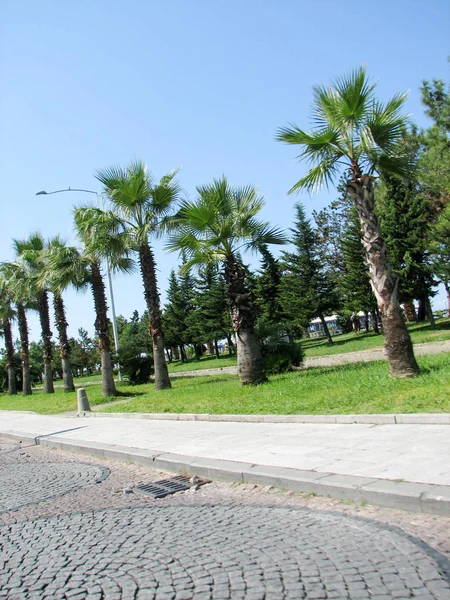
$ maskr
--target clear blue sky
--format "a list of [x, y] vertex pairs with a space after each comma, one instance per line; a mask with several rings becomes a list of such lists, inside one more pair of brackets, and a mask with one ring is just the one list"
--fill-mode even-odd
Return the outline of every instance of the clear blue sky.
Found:
[[[35, 197], [36, 191], [75, 187], [99, 189], [92, 174], [96, 169], [142, 157], [157, 177], [182, 164], [179, 180], [189, 195], [194, 195], [196, 186], [224, 173], [236, 184], [257, 183], [266, 199], [265, 218], [282, 227], [290, 227], [295, 199], [285, 193], [304, 171], [296, 162], [294, 149], [274, 142], [274, 129], [292, 120], [307, 128], [312, 84], [325, 83], [363, 63], [379, 82], [379, 96], [385, 99], [399, 91], [410, 91], [407, 108], [419, 125], [426, 125], [418, 89], [424, 78], [448, 78], [450, 7], [448, 0], [333, 1], [329, 0], [108, 0], [65, 2], [24, 0], [3, 5], [1, 22], [0, 173], [0, 260], [12, 258], [11, 237], [24, 237], [37, 228], [47, 237], [59, 233], [72, 241], [71, 206], [91, 200], [89, 196], [74, 194]], [[144, 303], [139, 276], [115, 279], [116, 311], [129, 318], [134, 308], [143, 311]], [[71, 291], [66, 295], [71, 336], [82, 326], [93, 333], [93, 309], [90, 295], [77, 296]], [[169, 269], [176, 265], [177, 257], [165, 254], [159, 243], [155, 248], [163, 299]], [[309, 212], [328, 203], [334, 194], [324, 192], [315, 197], [301, 196]], [[35, 316], [31, 319], [33, 339], [40, 335]], [[443, 297], [434, 303], [437, 308], [444, 303]]]

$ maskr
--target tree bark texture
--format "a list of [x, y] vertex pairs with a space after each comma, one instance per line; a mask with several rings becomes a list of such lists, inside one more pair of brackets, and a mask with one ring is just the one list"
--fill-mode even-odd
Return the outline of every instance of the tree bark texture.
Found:
[[444, 282], [444, 286], [446, 291], [448, 308], [449, 314], [450, 317], [450, 287], [448, 282]]
[[424, 299], [423, 298], [419, 298], [418, 306], [417, 321], [420, 322], [424, 322], [426, 319], [426, 304]]
[[172, 356], [173, 360], [178, 360], [180, 359], [178, 347], [177, 346], [173, 346], [171, 350], [172, 350]]
[[258, 384], [267, 381], [264, 361], [254, 329], [256, 314], [250, 299], [250, 295], [245, 284], [245, 267], [232, 255], [229, 256], [225, 265], [225, 278], [227, 285], [230, 310], [233, 329], [236, 335], [238, 372], [242, 384]]
[[91, 286], [96, 314], [95, 329], [99, 340], [98, 344], [100, 352], [102, 377], [102, 396], [116, 396], [116, 390], [110, 352], [111, 346], [108, 326], [109, 322], [107, 314], [107, 305], [104, 281], [98, 263], [91, 263]]
[[13, 395], [17, 394], [16, 381], [14, 359], [14, 346], [12, 336], [11, 324], [9, 318], [5, 317], [3, 320], [3, 329], [5, 345], [5, 352], [6, 364], [8, 379], [8, 395]]
[[21, 348], [22, 385], [22, 395], [32, 395], [29, 354], [29, 342], [28, 327], [25, 309], [23, 304], [19, 302], [17, 305], [17, 316]]
[[139, 252], [140, 266], [144, 288], [144, 294], [146, 301], [149, 317], [149, 331], [152, 338], [155, 381], [155, 390], [170, 389], [171, 385], [164, 353], [164, 340], [161, 319], [159, 296], [157, 284], [155, 264], [153, 253], [148, 243], [140, 245]]
[[47, 291], [40, 293], [38, 297], [38, 306], [42, 337], [43, 345], [44, 378], [44, 389], [45, 393], [54, 393], [53, 377], [52, 362], [53, 352], [51, 339], [52, 337], [52, 333], [50, 329], [50, 322], [48, 298]]
[[413, 301], [409, 301], [404, 303], [403, 307], [404, 307], [406, 321], [409, 322], [416, 322], [417, 318], [417, 315], [415, 307]]
[[333, 341], [323, 313], [320, 313], [319, 316], [320, 319], [324, 330], [325, 335], [329, 344], [333, 344]]
[[375, 204], [373, 182], [373, 178], [367, 175], [361, 175], [353, 178], [347, 185], [347, 189], [357, 209], [361, 226], [362, 240], [366, 255], [371, 283], [380, 311], [383, 323], [383, 332], [385, 339], [385, 348], [390, 368], [390, 376], [396, 378], [410, 377], [415, 375], [420, 371], [414, 355], [412, 343], [398, 302], [397, 283], [394, 279], [390, 265], [386, 245], [382, 237], [378, 220], [375, 214]]
[[67, 330], [68, 324], [66, 319], [64, 303], [62, 297], [59, 293], [54, 293], [54, 302], [55, 320], [58, 331], [59, 338], [60, 354], [62, 364], [63, 378], [64, 392], [71, 392], [75, 391], [70, 361], [70, 346], [67, 334]]

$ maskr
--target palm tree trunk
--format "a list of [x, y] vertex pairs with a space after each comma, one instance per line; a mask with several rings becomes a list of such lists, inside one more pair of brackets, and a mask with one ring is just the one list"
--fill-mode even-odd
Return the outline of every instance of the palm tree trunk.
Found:
[[110, 350], [110, 339], [108, 325], [107, 306], [105, 288], [99, 265], [96, 263], [91, 263], [91, 287], [93, 296], [96, 315], [95, 328], [99, 340], [98, 344], [99, 346], [102, 376], [102, 396], [115, 396], [116, 394]]
[[218, 345], [217, 339], [215, 339], [214, 342], [214, 347], [216, 358], [220, 358], [219, 350]]
[[52, 333], [50, 329], [50, 319], [49, 312], [48, 295], [46, 291], [39, 293], [38, 304], [39, 316], [41, 328], [43, 344], [44, 379], [44, 389], [45, 393], [54, 393], [52, 362], [53, 351], [51, 339], [52, 337]]
[[155, 379], [155, 391], [171, 388], [171, 383], [169, 378], [167, 366], [164, 353], [164, 341], [161, 321], [161, 317], [155, 267], [155, 263], [152, 251], [148, 243], [143, 243], [139, 249], [140, 266], [144, 288], [144, 294], [146, 301], [149, 317], [149, 331], [152, 338], [153, 346], [153, 355]]
[[54, 306], [56, 326], [58, 330], [59, 338], [61, 363], [62, 363], [63, 378], [64, 392], [71, 392], [75, 391], [70, 361], [70, 345], [68, 340], [67, 331], [68, 324], [66, 320], [65, 309], [62, 297], [59, 293], [55, 292], [54, 295]]
[[350, 181], [346, 187], [357, 209], [361, 226], [362, 240], [365, 250], [372, 286], [380, 311], [383, 323], [383, 332], [385, 339], [385, 348], [390, 368], [390, 376], [398, 378], [414, 376], [420, 371], [414, 355], [411, 339], [399, 305], [397, 291], [397, 283], [394, 279], [390, 265], [386, 245], [381, 235], [378, 219], [375, 214], [375, 204], [373, 182], [373, 178], [367, 175], [363, 175]]
[[324, 331], [326, 337], [329, 344], [333, 344], [333, 341], [328, 327], [324, 316], [322, 312], [318, 314], [321, 321]]
[[172, 349], [172, 356], [173, 360], [179, 360], [180, 358], [179, 354], [179, 350], [177, 346], [173, 346]]
[[227, 284], [232, 325], [236, 335], [238, 367], [239, 376], [242, 384], [258, 384], [267, 381], [264, 361], [254, 329], [255, 317], [255, 311], [250, 299], [250, 295], [245, 285], [245, 267], [230, 254], [225, 266], [225, 280]]
[[14, 359], [14, 348], [12, 336], [11, 325], [9, 318], [5, 317], [3, 319], [3, 329], [5, 344], [6, 364], [8, 379], [8, 395], [17, 395]]
[[29, 355], [29, 344], [28, 327], [25, 309], [23, 304], [19, 302], [17, 305], [17, 316], [21, 346], [22, 383], [22, 393], [24, 396], [32, 394]]
[[417, 318], [416, 310], [414, 304], [412, 300], [409, 301], [404, 303], [404, 307], [405, 315], [407, 322], [415, 322]]
[[449, 282], [444, 282], [444, 286], [446, 291], [448, 308], [449, 315], [450, 317], [450, 289]]

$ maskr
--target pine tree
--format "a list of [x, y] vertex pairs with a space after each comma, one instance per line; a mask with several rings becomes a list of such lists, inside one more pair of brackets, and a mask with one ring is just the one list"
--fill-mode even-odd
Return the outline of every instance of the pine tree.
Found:
[[337, 191], [341, 194], [338, 198], [332, 201], [329, 206], [319, 211], [313, 211], [313, 217], [316, 227], [316, 233], [318, 245], [318, 253], [321, 263], [329, 278], [333, 280], [338, 288], [340, 279], [346, 272], [346, 268], [344, 258], [342, 254], [342, 245], [344, 236], [349, 224], [352, 202], [348, 195], [346, 188], [346, 183], [347, 177], [343, 175], [337, 187]]
[[[408, 181], [386, 173], [382, 173], [381, 181], [376, 190], [376, 206], [377, 214], [380, 220], [381, 230], [385, 238], [394, 275], [398, 278], [399, 299], [401, 303], [409, 303], [415, 299], [419, 299], [419, 306], [423, 308], [418, 320], [425, 320], [425, 309], [432, 319], [429, 297], [433, 295], [432, 287], [437, 284], [433, 279], [427, 249], [433, 215], [433, 210], [429, 200], [421, 191], [417, 181], [412, 180]], [[415, 161], [418, 153], [419, 142], [414, 130], [406, 135], [403, 143], [405, 151], [411, 155], [411, 161]]]
[[280, 291], [280, 302], [287, 320], [294, 332], [299, 326], [303, 328], [307, 327], [311, 318], [319, 316], [328, 342], [333, 343], [324, 316], [336, 307], [336, 296], [333, 283], [324, 271], [318, 255], [318, 238], [305, 214], [302, 204], [298, 203], [296, 207], [296, 215], [295, 228], [291, 229], [292, 235], [291, 242], [296, 249], [292, 252], [283, 252], [282, 256], [283, 264], [283, 274]]
[[186, 343], [186, 315], [184, 311], [184, 300], [178, 279], [174, 270], [171, 270], [169, 277], [169, 284], [167, 292], [167, 301], [162, 314], [163, 326], [165, 334], [165, 346], [170, 348], [176, 346], [180, 347], [182, 361], [187, 359], [184, 350], [184, 346]]
[[366, 328], [368, 331], [368, 313], [372, 312], [372, 320], [374, 331], [378, 332], [377, 321], [377, 303], [370, 284], [369, 271], [361, 241], [361, 232], [356, 209], [351, 209], [347, 226], [342, 239], [342, 254], [345, 266], [345, 272], [341, 278], [339, 284], [340, 297], [342, 297], [344, 309], [353, 312], [365, 311], [366, 319]]
[[209, 345], [214, 343], [214, 350], [217, 357], [219, 356], [218, 349], [218, 341], [230, 334], [232, 329], [229, 311], [227, 289], [223, 276], [219, 274], [215, 265], [208, 264], [203, 268], [199, 270], [199, 275], [196, 282], [196, 298], [195, 302], [196, 306], [195, 317], [198, 335], [198, 341], [205, 342]]
[[253, 293], [253, 301], [259, 315], [272, 323], [278, 323], [282, 320], [283, 312], [280, 301], [281, 266], [279, 260], [275, 259], [267, 247], [262, 247], [260, 252], [262, 257], [260, 270], [255, 279], [255, 283]]

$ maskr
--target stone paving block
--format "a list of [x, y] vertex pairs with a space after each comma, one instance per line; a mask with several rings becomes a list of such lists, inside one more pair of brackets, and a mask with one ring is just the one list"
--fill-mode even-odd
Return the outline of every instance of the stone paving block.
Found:
[[320, 473], [296, 469], [256, 465], [247, 465], [242, 470], [243, 481], [263, 485], [272, 485], [283, 489], [287, 489], [298, 492], [308, 492], [315, 491], [314, 482], [328, 476], [328, 473]]
[[433, 488], [422, 495], [421, 502], [423, 512], [426, 512], [446, 516], [450, 516], [450, 486], [433, 486]]
[[172, 453], [162, 452], [154, 457], [153, 467], [163, 470], [175, 472], [181, 474], [193, 474], [192, 464], [195, 460], [195, 457]]
[[243, 482], [243, 470], [251, 467], [250, 463], [222, 460], [199, 458], [198, 457], [193, 459], [191, 466], [191, 473], [211, 479], [218, 479], [226, 481], [239, 482]]
[[362, 487], [363, 497], [368, 501], [383, 506], [405, 510], [420, 512], [422, 511], [422, 506], [421, 501], [422, 495], [433, 490], [435, 486], [427, 484], [404, 482], [399, 482], [387, 480], [378, 480], [367, 484]]
[[336, 415], [335, 422], [339, 424], [350, 424], [354, 423], [369, 424], [395, 424], [396, 422], [395, 415], [391, 414], [357, 414], [355, 415]]
[[441, 424], [450, 425], [450, 414], [446, 413], [417, 413], [415, 414], [399, 414], [395, 415], [395, 422], [398, 424]]

